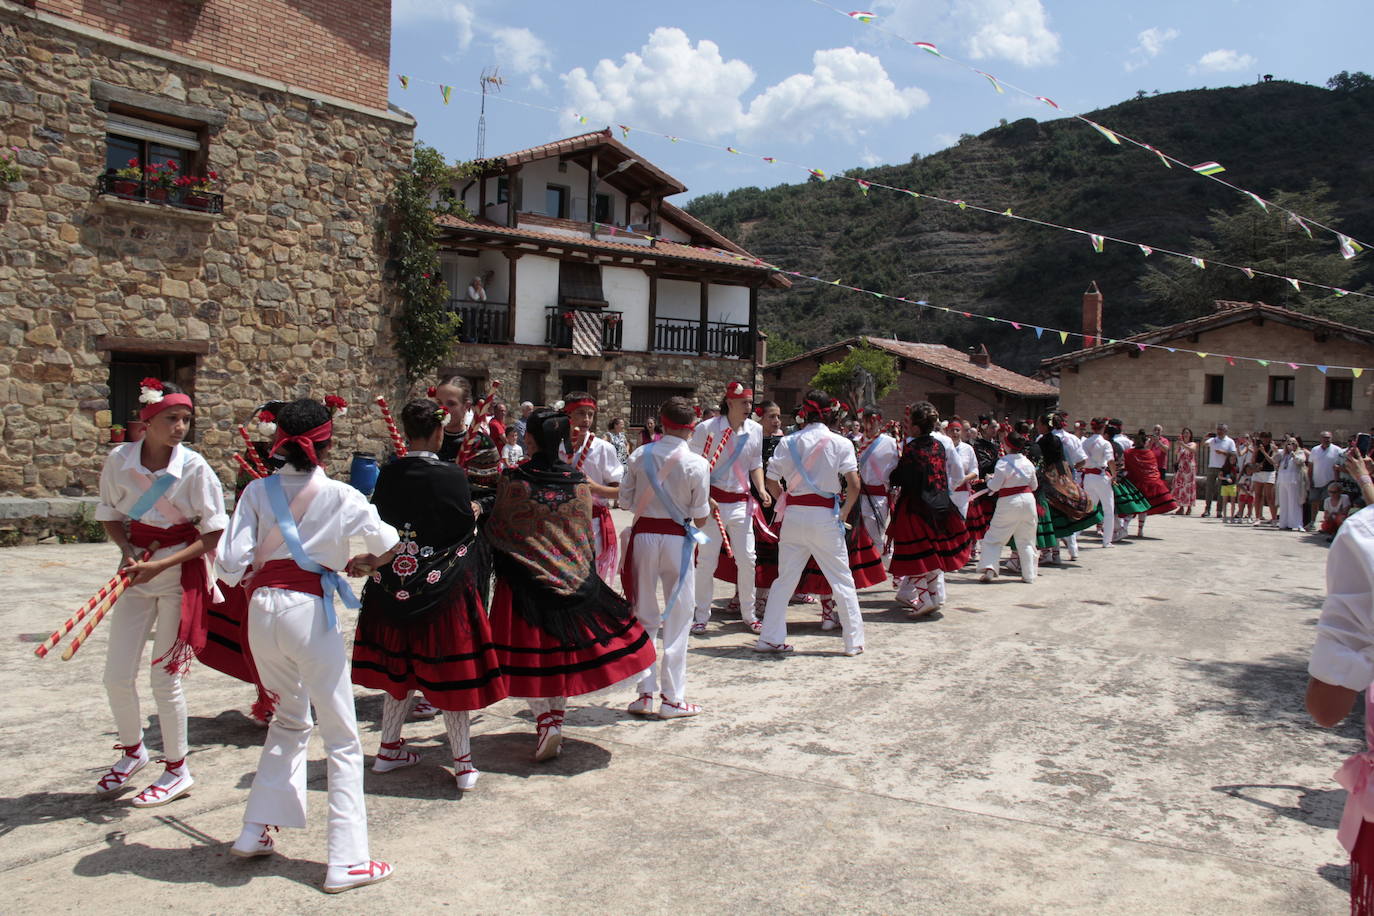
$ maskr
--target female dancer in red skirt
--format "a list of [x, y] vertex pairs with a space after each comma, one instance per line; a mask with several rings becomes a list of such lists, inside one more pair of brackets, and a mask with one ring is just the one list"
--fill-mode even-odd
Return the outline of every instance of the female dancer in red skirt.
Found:
[[943, 444], [930, 435], [940, 419], [932, 403], [922, 401], [913, 405], [910, 412], [913, 436], [892, 475], [892, 484], [902, 489], [894, 508], [889, 533], [894, 547], [889, 571], [895, 580], [905, 577], [897, 594], [898, 601], [916, 617], [931, 613], [940, 606], [935, 585], [943, 572], [953, 572], [963, 567], [971, 554], [972, 544], [965, 522], [951, 499]]
[[1174, 512], [1179, 509], [1170, 488], [1162, 479], [1156, 455], [1148, 446], [1147, 435], [1141, 428], [1132, 437], [1133, 447], [1123, 452], [1123, 463], [1126, 477], [1140, 492], [1148, 503], [1149, 509], [1137, 515], [1137, 537], [1142, 537], [1146, 516]]
[[469, 712], [503, 699], [507, 693], [490, 634], [483, 598], [488, 574], [477, 539], [475, 507], [464, 470], [438, 457], [448, 413], [435, 402], [421, 399], [406, 404], [399, 416], [411, 448], [407, 455], [382, 468], [372, 500], [381, 518], [400, 532], [401, 540], [388, 561], [374, 565], [364, 591], [353, 651], [352, 680], [354, 684], [386, 691], [382, 713], [381, 744], [372, 766], [380, 774], [419, 763], [419, 755], [404, 749], [401, 728], [419, 689], [443, 714], [453, 756], [458, 789], [473, 789], [480, 773], [473, 767], [469, 738]]
[[527, 421], [525, 448], [530, 460], [502, 474], [485, 532], [492, 549], [496, 580], [490, 623], [497, 654], [511, 696], [527, 698], [537, 724], [536, 762], [551, 759], [559, 754], [566, 699], [607, 687], [646, 671], [655, 660], [655, 648], [627, 602], [596, 575], [592, 499], [585, 475], [559, 460], [559, 446], [568, 442], [571, 422], [566, 414], [545, 409], [532, 412]]

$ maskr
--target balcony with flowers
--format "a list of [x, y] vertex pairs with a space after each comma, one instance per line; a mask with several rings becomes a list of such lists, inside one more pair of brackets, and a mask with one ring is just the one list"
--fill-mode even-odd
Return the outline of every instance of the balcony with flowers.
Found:
[[136, 158], [129, 160], [125, 167], [100, 175], [97, 180], [97, 195], [119, 200], [132, 201], [210, 214], [223, 213], [223, 195], [215, 189], [221, 185], [220, 175], [211, 169], [204, 175], [181, 174], [178, 162], [169, 159], [163, 162], [143, 162]]

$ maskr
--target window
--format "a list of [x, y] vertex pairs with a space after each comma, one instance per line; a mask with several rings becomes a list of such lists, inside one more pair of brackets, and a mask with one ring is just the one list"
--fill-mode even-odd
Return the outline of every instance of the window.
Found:
[[499, 177], [497, 181], [496, 198], [496, 204], [507, 203], [509, 199], [509, 179], [506, 177]]
[[613, 200], [612, 195], [599, 193], [596, 196], [596, 201], [594, 221], [600, 223], [614, 223]]
[[545, 214], [551, 217], [568, 219], [568, 209], [569, 191], [566, 187], [549, 184], [546, 188], [546, 197]]
[[926, 398], [935, 408], [939, 412], [941, 420], [946, 420], [955, 415], [955, 403], [956, 395], [952, 392], [940, 392], [938, 393], [928, 393]]
[[560, 397], [564, 394], [574, 391], [584, 391], [596, 398], [599, 381], [599, 377], [572, 373], [560, 373]]
[[632, 387], [630, 393], [631, 400], [629, 426], [643, 427], [646, 419], [652, 417], [657, 418], [660, 407], [669, 397], [680, 396], [690, 398], [695, 394], [692, 388], [648, 386], [644, 387]]
[[520, 402], [528, 401], [535, 405], [541, 405], [545, 403], [545, 384], [546, 374], [543, 369], [535, 368], [522, 368], [520, 372]]
[[[134, 353], [115, 351], [110, 354], [109, 399], [112, 423], [127, 426], [130, 420], [136, 420], [140, 409], [140, 383], [144, 378], [151, 377], [173, 382], [194, 398], [196, 358], [193, 354]], [[195, 442], [195, 427], [193, 422], [186, 441]]]
[[602, 306], [607, 305], [603, 292], [600, 266], [595, 264], [566, 261], [560, 261], [559, 266], [559, 301], [561, 305], [579, 305]]
[[1325, 409], [1330, 410], [1352, 410], [1353, 398], [1353, 379], [1345, 378], [1326, 378], [1326, 390]]
[[1224, 399], [1224, 376], [1219, 374], [1209, 374], [1205, 376], [1204, 393], [1204, 404], [1222, 404]]
[[1269, 380], [1269, 404], [1276, 406], [1293, 405], [1295, 401], [1295, 378], [1291, 376], [1272, 376]]
[[183, 176], [204, 177], [207, 173], [207, 159], [202, 140], [204, 128], [191, 129], [194, 123], [174, 118], [172, 124], [118, 111], [107, 112], [105, 170], [98, 182], [99, 193], [126, 199], [169, 204], [187, 209], [221, 212], [222, 200], [214, 185], [198, 188], [182, 188], [150, 181], [151, 173], [118, 178], [115, 173], [132, 167], [135, 162], [144, 170], [156, 166], [169, 181]]

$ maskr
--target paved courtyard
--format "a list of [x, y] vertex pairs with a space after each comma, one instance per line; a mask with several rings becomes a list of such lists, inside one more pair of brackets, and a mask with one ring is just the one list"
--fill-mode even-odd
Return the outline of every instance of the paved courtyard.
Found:
[[[6, 595], [0, 688], [8, 702], [0, 726], [7, 785], [0, 792], [0, 867], [5, 913], [120, 913], [176, 907], [182, 913], [505, 913], [810, 912], [937, 913], [1339, 913], [1345, 910], [1345, 861], [1334, 834], [1344, 797], [1330, 775], [1360, 744], [1358, 722], [1331, 733], [1308, 724], [1302, 706], [1306, 659], [1323, 595], [1324, 546], [1313, 536], [1228, 527], [1210, 518], [1151, 519], [1148, 538], [1108, 551], [1086, 546], [1082, 562], [1025, 587], [1016, 579], [981, 586], [969, 572], [952, 575], [944, 615], [916, 624], [895, 610], [886, 585], [862, 594], [870, 651], [844, 659], [838, 633], [821, 633], [813, 608], [792, 607], [794, 658], [759, 658], [740, 624], [716, 622], [689, 657], [690, 698], [707, 708], [700, 718], [666, 723], [635, 720], [622, 712], [631, 691], [572, 702], [563, 758], [532, 766], [533, 728], [523, 704], [507, 700], [475, 716], [473, 752], [483, 776], [476, 790], [460, 797], [444, 767], [449, 763], [441, 721], [411, 723], [405, 732], [424, 760], [415, 768], [366, 778], [373, 854], [398, 866], [391, 882], [333, 898], [323, 896], [325, 781], [318, 740], [310, 764], [312, 827], [282, 833], [270, 861], [230, 858], [264, 731], [245, 717], [252, 690], [203, 667], [187, 680], [195, 790], [171, 805], [145, 812], [91, 795], [91, 784], [113, 759], [114, 734], [100, 681], [105, 644], [100, 634], [70, 662], [35, 659], [31, 649], [109, 576], [115, 555], [108, 545], [22, 547], [0, 551]], [[376, 747], [379, 695], [360, 691], [357, 706], [369, 755]], [[159, 747], [156, 717], [145, 685], [150, 744]]]

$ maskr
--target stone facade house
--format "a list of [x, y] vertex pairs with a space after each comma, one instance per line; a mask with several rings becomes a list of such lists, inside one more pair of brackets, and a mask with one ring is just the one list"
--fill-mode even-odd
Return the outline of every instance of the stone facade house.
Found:
[[[199, 405], [192, 442], [229, 483], [238, 427], [262, 400], [334, 393], [359, 406], [340, 422], [334, 470], [347, 466], [351, 448], [381, 446], [386, 433], [368, 402], [404, 376], [388, 337], [393, 298], [385, 282], [385, 203], [396, 176], [410, 161], [414, 120], [388, 104], [390, 3], [361, 0], [297, 0], [256, 4], [245, 0], [125, 0], [116, 4], [74, 0], [0, 0], [0, 148], [17, 147], [20, 178], [0, 190], [0, 493], [36, 497], [93, 495], [113, 424], [124, 424], [136, 408], [138, 380], [150, 375], [174, 379], [193, 392]], [[130, 161], [176, 164], [177, 175], [220, 175], [210, 194], [113, 174]]]
[[[713, 405], [729, 381], [752, 382], [757, 364], [757, 293], [764, 285], [786, 287], [786, 279], [758, 262], [748, 252], [666, 200], [687, 188], [603, 130], [561, 140], [493, 159], [487, 173], [454, 185], [452, 193], [476, 218], [440, 217], [442, 265], [452, 308], [463, 317], [463, 340], [442, 372], [467, 377], [479, 394], [495, 378], [509, 403], [551, 404], [571, 389], [589, 390], [602, 401], [602, 423], [619, 416], [638, 426], [669, 396], [682, 395]], [[482, 301], [470, 286], [476, 276], [486, 278]]]
[[879, 403], [887, 418], [901, 419], [907, 406], [920, 400], [930, 401], [945, 419], [957, 415], [971, 420], [981, 414], [1018, 419], [1029, 418], [1052, 407], [1059, 396], [1055, 387], [994, 364], [984, 347], [979, 353], [966, 353], [940, 344], [902, 341], [889, 338], [855, 337], [764, 366], [761, 372], [764, 396], [779, 403], [787, 417], [800, 403], [810, 381], [822, 364], [843, 360], [850, 349], [864, 343], [897, 357], [898, 382]]
[[[1172, 433], [1189, 426], [1199, 439], [1219, 422], [1227, 422], [1235, 435], [1269, 431], [1278, 436], [1290, 432], [1311, 443], [1322, 430], [1331, 430], [1339, 443], [1374, 426], [1374, 373], [1357, 379], [1351, 369], [1331, 368], [1324, 373], [1310, 366], [1291, 368], [1289, 362], [1339, 367], [1374, 367], [1374, 332], [1259, 302], [1217, 301], [1214, 312], [1166, 327], [1043, 360], [1042, 373], [1058, 379], [1062, 407], [1075, 417], [1106, 415], [1123, 418], [1128, 428], [1149, 428], [1157, 422]], [[1137, 347], [1137, 343], [1265, 359], [1267, 367], [1248, 360], [1229, 361], [1214, 355], [1200, 359], [1196, 353]]]

